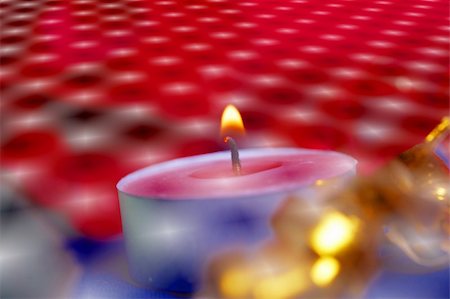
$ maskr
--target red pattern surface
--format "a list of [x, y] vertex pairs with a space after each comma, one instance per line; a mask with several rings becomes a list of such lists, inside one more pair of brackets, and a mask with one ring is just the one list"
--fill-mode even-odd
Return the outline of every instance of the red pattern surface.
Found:
[[4, 182], [27, 192], [32, 200], [65, 215], [78, 230], [91, 237], [108, 237], [120, 231], [120, 221], [115, 184], [120, 177], [131, 171], [150, 164], [176, 157], [215, 151], [224, 148], [218, 137], [219, 116], [226, 103], [234, 103], [241, 111], [248, 130], [246, 146], [296, 146], [344, 151], [359, 159], [361, 171], [368, 171], [419, 141], [449, 110], [449, 53], [449, 1], [427, 0], [346, 1], [342, 0], [241, 1], [223, 0], [198, 1], [94, 0], [5, 0], [0, 3], [2, 20], [1, 42], [2, 176]]

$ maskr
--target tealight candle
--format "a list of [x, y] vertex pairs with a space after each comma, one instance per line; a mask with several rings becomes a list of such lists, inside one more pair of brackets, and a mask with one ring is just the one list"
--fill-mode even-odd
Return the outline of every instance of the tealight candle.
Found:
[[204, 270], [211, 258], [218, 252], [242, 245], [255, 246], [271, 237], [270, 219], [280, 203], [289, 195], [307, 192], [310, 186], [318, 180], [335, 178], [344, 180], [354, 174], [356, 162], [353, 158], [336, 152], [288, 148], [266, 148], [241, 150], [238, 156], [233, 141], [228, 139], [232, 144], [234, 164], [230, 165], [230, 152], [220, 152], [177, 159], [148, 167], [137, 171], [123, 178], [118, 184], [124, 233], [131, 271], [135, 279], [142, 284], [155, 289], [189, 293], [196, 291]]

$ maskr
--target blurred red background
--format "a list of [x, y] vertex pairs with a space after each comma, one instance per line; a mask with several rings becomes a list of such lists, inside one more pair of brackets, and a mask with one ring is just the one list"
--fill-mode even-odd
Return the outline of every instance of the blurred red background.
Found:
[[448, 113], [449, 63], [448, 1], [309, 1], [303, 0], [281, 1], [154, 1], [132, 0], [109, 1], [13, 0], [0, 2], [2, 21], [0, 62], [2, 134], [2, 184], [24, 193], [35, 203], [58, 213], [78, 232], [93, 238], [107, 238], [120, 233], [121, 227], [115, 184], [124, 175], [141, 167], [177, 157], [199, 154], [224, 149], [219, 133], [220, 115], [226, 104], [234, 103], [241, 112], [248, 132], [243, 147], [286, 146], [337, 150], [353, 155], [359, 160], [361, 173], [369, 172], [402, 151], [419, 142]]

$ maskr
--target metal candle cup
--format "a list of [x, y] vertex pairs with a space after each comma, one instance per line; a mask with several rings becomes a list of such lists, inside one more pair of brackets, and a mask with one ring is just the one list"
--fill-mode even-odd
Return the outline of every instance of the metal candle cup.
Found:
[[320, 179], [336, 178], [344, 180], [354, 175], [356, 162], [353, 158], [336, 152], [286, 148], [275, 149], [245, 149], [240, 152], [242, 171], [239, 176], [234, 175], [230, 165], [230, 153], [226, 151], [178, 159], [144, 168], [126, 176], [118, 184], [123, 227], [130, 267], [133, 276], [139, 283], [154, 289], [188, 293], [196, 291], [207, 263], [218, 252], [242, 245], [250, 246], [259, 244], [272, 236], [269, 220], [281, 201], [291, 194], [305, 194], [311, 185]]

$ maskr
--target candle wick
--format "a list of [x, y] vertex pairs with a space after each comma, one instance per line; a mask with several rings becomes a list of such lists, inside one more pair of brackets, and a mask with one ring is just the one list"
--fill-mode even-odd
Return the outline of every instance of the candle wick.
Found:
[[224, 138], [225, 144], [226, 142], [229, 146], [231, 152], [231, 156], [233, 173], [236, 175], [240, 175], [241, 173], [241, 164], [240, 162], [238, 148], [235, 140], [231, 137], [228, 136]]

